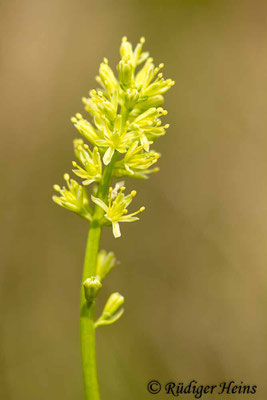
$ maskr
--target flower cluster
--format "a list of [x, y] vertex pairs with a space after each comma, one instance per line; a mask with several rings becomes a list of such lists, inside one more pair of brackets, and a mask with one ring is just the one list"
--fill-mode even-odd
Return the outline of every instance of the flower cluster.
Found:
[[[106, 57], [100, 65], [99, 73], [96, 78], [99, 88], [89, 92], [89, 96], [82, 99], [86, 110], [91, 116], [90, 122], [79, 113], [70, 119], [83, 138], [74, 139], [74, 152], [78, 162], [73, 161], [73, 173], [82, 179], [82, 185], [71, 179], [66, 174], [67, 188], [54, 185], [55, 190], [59, 192], [61, 196], [54, 196], [53, 200], [58, 204], [76, 213], [90, 221], [95, 218], [95, 210], [100, 207], [102, 214], [98, 222], [106, 221], [106, 225], [111, 224], [115, 238], [121, 236], [119, 222], [131, 222], [139, 219], [135, 215], [144, 210], [143, 206], [136, 212], [128, 214], [127, 209], [136, 193], [132, 191], [128, 196], [124, 194], [125, 187], [115, 190], [111, 187], [107, 191], [101, 189], [108, 183], [105, 179], [105, 170], [109, 171], [109, 186], [112, 178], [131, 177], [141, 179], [147, 179], [150, 174], [159, 170], [155, 165], [161, 155], [155, 151], [151, 150], [151, 146], [159, 137], [164, 135], [169, 124], [162, 124], [161, 118], [168, 113], [163, 107], [163, 94], [173, 86], [174, 81], [170, 79], [164, 79], [162, 74], [163, 64], [155, 65], [148, 52], [143, 51], [144, 39], [143, 37], [134, 49], [125, 36], [121, 42], [120, 52], [121, 58], [117, 66], [118, 76], [115, 75]], [[96, 185], [94, 193], [91, 197], [94, 204], [94, 210], [90, 207], [86, 187], [92, 183]]]

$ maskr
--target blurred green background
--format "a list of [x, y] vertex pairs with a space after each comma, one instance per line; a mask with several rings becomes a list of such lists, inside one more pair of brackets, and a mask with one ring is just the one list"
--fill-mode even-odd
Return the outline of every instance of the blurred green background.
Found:
[[122, 225], [122, 238], [114, 240], [109, 230], [103, 234], [102, 248], [114, 251], [121, 263], [107, 280], [98, 305], [99, 313], [110, 291], [119, 291], [126, 296], [126, 312], [119, 324], [98, 330], [97, 341], [100, 386], [103, 399], [164, 399], [164, 395], [152, 396], [145, 391], [149, 379], [184, 381], [195, 379], [203, 383], [214, 384], [231, 379], [259, 385], [254, 399], [266, 399], [267, 290], [267, 244], [266, 125], [267, 2], [254, 0], [220, 1], [138, 0], [122, 1], [10, 0], [1, 2], [1, 171], [2, 193], [1, 197], [0, 350], [0, 398], [6, 400], [83, 400], [79, 346], [79, 285], [88, 226], [86, 222], [51, 203], [52, 185], [63, 181], [62, 174], [71, 170], [72, 140], [77, 136], [69, 117], [83, 109], [80, 99], [96, 86], [94, 78], [102, 58], [107, 57], [115, 68], [121, 37], [125, 35], [135, 43], [144, 34], [147, 46], [156, 63], [165, 62], [165, 76], [175, 79], [176, 85], [166, 96], [165, 106], [169, 112], [170, 129], [157, 145], [163, 156], [160, 161], [161, 171], [146, 182], [127, 181], [128, 188], [139, 190], [134, 206], [145, 205], [147, 209], [139, 223]]

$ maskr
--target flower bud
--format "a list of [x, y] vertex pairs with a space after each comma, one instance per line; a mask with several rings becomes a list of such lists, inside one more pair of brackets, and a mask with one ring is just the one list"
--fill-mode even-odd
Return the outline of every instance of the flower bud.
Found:
[[107, 276], [114, 267], [116, 264], [116, 259], [113, 252], [108, 253], [104, 250], [103, 250], [99, 252], [97, 260], [96, 273], [97, 277], [101, 282]]
[[135, 105], [134, 109], [132, 111], [131, 115], [136, 117], [137, 116], [141, 113], [145, 112], [147, 110], [152, 107], [159, 107], [163, 105], [163, 100], [164, 100], [162, 95], [158, 95], [150, 97], [145, 97]]
[[130, 59], [125, 57], [119, 62], [118, 66], [118, 70], [119, 78], [121, 85], [123, 89], [131, 87], [132, 82], [133, 78], [133, 66], [131, 63]]
[[96, 321], [95, 326], [96, 327], [103, 325], [109, 325], [117, 321], [122, 315], [124, 311], [122, 307], [124, 303], [124, 297], [118, 293], [112, 293], [107, 301], [102, 314], [98, 320]]
[[108, 92], [112, 93], [116, 90], [117, 86], [117, 81], [111, 68], [109, 67], [108, 62], [106, 59], [100, 64], [99, 75], [101, 79], [101, 80], [106, 88], [107, 88]]
[[165, 80], [161, 79], [163, 80], [153, 82], [153, 83], [146, 88], [144, 90], [142, 94], [144, 95], [142, 96], [152, 96], [161, 95], [168, 91], [175, 83], [174, 81], [170, 79]]
[[132, 58], [133, 54], [132, 48], [132, 44], [131, 43], [127, 41], [127, 37], [123, 37], [120, 49], [121, 58], [126, 57]]
[[88, 302], [92, 302], [97, 296], [99, 292], [102, 287], [102, 285], [99, 279], [95, 277], [91, 277], [91, 278], [86, 279], [83, 283], [85, 297]]
[[139, 93], [137, 89], [127, 89], [127, 91], [125, 93], [125, 105], [128, 110], [132, 110], [139, 98]]
[[105, 314], [109, 314], [112, 316], [118, 312], [124, 303], [124, 297], [117, 292], [112, 294], [111, 294], [108, 300], [105, 305], [103, 313]]

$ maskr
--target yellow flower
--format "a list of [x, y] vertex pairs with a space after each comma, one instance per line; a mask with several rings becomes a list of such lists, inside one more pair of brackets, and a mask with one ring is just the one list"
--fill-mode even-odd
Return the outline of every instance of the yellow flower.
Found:
[[52, 198], [55, 203], [67, 209], [76, 213], [82, 217], [90, 221], [92, 220], [91, 209], [89, 206], [89, 200], [87, 196], [86, 189], [79, 185], [75, 180], [71, 179], [68, 174], [64, 174], [64, 178], [67, 183], [67, 188], [63, 187], [61, 189], [59, 185], [54, 185], [54, 190], [60, 193], [60, 197], [55, 195]]
[[114, 200], [112, 194], [114, 193], [112, 187], [110, 187], [109, 192], [109, 201], [108, 205], [102, 200], [93, 196], [91, 196], [93, 202], [102, 208], [105, 212], [105, 218], [109, 220], [112, 224], [113, 232], [114, 237], [117, 238], [121, 236], [120, 228], [119, 223], [122, 222], [133, 222], [139, 220], [139, 218], [135, 216], [139, 213], [145, 210], [145, 207], [142, 207], [137, 211], [133, 213], [129, 214], [127, 208], [129, 206], [136, 194], [136, 191], [132, 191], [130, 194], [125, 196], [124, 193], [125, 187], [121, 187]]
[[74, 142], [74, 150], [75, 154], [78, 159], [82, 164], [84, 168], [80, 167], [74, 160], [73, 165], [76, 169], [73, 170], [74, 173], [81, 178], [84, 179], [82, 183], [85, 185], [89, 185], [94, 182], [99, 182], [102, 177], [102, 164], [100, 155], [97, 147], [94, 148], [92, 152], [87, 144], [83, 144], [83, 140], [76, 139]]

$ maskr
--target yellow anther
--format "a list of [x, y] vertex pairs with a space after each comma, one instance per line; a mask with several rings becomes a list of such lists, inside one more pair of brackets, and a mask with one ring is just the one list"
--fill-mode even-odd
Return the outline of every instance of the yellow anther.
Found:
[[143, 44], [145, 43], [145, 37], [141, 37], [140, 39], [140, 43]]
[[103, 63], [108, 64], [108, 60], [105, 56], [104, 61], [105, 62]]
[[59, 185], [55, 184], [56, 185], [53, 185], [54, 190], [58, 191], [59, 193], [61, 190], [61, 189]]
[[137, 193], [134, 189], [132, 192], [131, 190], [131, 196], [134, 197], [135, 197]]
[[129, 63], [130, 61], [130, 56], [128, 55], [124, 56], [123, 55], [122, 59], [125, 63]]
[[64, 176], [64, 178], [67, 182], [70, 178], [69, 174], [65, 173]]
[[143, 207], [140, 208], [140, 212], [144, 211], [145, 209], [144, 205]]

